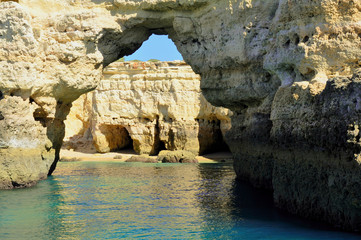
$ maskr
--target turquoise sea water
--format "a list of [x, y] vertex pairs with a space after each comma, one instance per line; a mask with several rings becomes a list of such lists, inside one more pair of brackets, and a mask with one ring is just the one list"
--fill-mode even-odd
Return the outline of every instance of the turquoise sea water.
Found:
[[255, 189], [244, 183], [236, 182], [232, 166], [228, 164], [158, 164], [94, 162], [74, 162], [72, 163], [60, 163], [53, 176], [32, 188], [6, 191], [0, 191], [0, 239], [196, 239], [361, 239], [361, 235], [339, 232], [318, 224], [302, 220], [281, 212], [273, 207], [271, 195]]

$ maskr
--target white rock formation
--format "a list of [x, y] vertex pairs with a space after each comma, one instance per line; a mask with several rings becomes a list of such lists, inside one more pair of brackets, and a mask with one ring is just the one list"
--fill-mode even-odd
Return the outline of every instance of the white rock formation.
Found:
[[200, 76], [194, 73], [190, 66], [180, 61], [172, 62], [115, 62], [104, 69], [103, 78], [95, 91], [81, 97], [73, 103], [73, 107], [66, 121], [66, 132], [65, 141], [69, 141], [66, 145], [78, 148], [85, 144], [89, 145], [93, 142], [98, 152], [107, 152], [127, 147], [131, 144], [136, 151], [141, 154], [156, 154], [161, 150], [187, 150], [197, 154], [212, 151], [220, 150], [226, 146], [222, 138], [230, 128], [230, 118], [232, 114], [228, 109], [213, 106], [204, 99], [200, 89]]

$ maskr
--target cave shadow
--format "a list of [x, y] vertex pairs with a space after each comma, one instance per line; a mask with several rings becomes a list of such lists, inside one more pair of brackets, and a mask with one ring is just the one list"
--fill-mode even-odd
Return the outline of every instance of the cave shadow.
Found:
[[108, 144], [109, 144], [110, 152], [117, 152], [118, 150], [125, 149], [129, 149], [129, 148], [133, 149], [133, 140], [130, 135], [128, 130], [127, 130], [125, 126], [121, 125], [122, 124], [114, 125], [103, 124], [98, 128], [105, 137]]
[[[199, 188], [199, 192], [197, 200], [199, 204], [203, 222], [206, 229], [213, 229], [215, 226], [220, 229], [228, 229], [229, 234], [246, 227], [246, 229], [257, 228], [259, 232], [263, 230], [269, 234], [278, 234], [278, 231], [284, 232], [287, 237], [296, 233], [305, 235], [297, 237], [301, 239], [349, 239], [358, 239], [358, 235], [353, 233], [349, 234], [333, 228], [327, 224], [317, 221], [303, 218], [289, 213], [276, 207], [273, 201], [273, 192], [270, 190], [261, 189], [253, 187], [250, 183], [236, 179], [234, 175], [229, 173], [230, 169], [228, 164], [201, 164], [197, 167], [203, 180]], [[236, 223], [231, 225], [228, 223]]]
[[223, 134], [221, 130], [221, 121], [217, 119], [213, 120], [208, 120], [205, 119], [201, 120], [197, 120], [199, 127], [198, 134], [197, 136], [200, 148], [199, 155], [216, 161], [223, 162], [228, 161], [232, 158], [232, 154], [229, 147], [224, 139]]

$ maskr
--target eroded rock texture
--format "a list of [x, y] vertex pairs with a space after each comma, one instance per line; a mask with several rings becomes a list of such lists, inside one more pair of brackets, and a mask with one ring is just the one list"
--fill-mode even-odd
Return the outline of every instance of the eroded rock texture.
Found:
[[98, 152], [108, 152], [132, 146], [138, 154], [156, 154], [162, 150], [186, 150], [197, 154], [225, 149], [226, 145], [223, 140], [223, 136], [230, 128], [230, 117], [232, 113], [227, 109], [213, 106], [205, 100], [200, 91], [200, 76], [194, 73], [190, 66], [180, 61], [173, 62], [115, 62], [104, 69], [103, 78], [95, 91], [82, 96], [79, 100], [73, 102], [73, 107], [66, 122], [66, 147], [79, 148], [94, 144]]
[[[1, 101], [1, 124], [22, 130], [23, 122], [3, 122], [10, 118], [9, 101], [25, 101], [18, 104], [29, 119], [27, 123], [40, 131], [16, 132], [6, 127], [2, 129], [1, 138], [5, 143], [0, 145], [9, 145], [11, 135], [21, 139], [38, 139], [40, 148], [49, 140], [57, 151], [62, 138], [62, 122], [71, 102], [80, 95], [95, 88], [100, 80], [102, 68], [122, 56], [134, 52], [151, 33], [166, 34], [174, 41], [185, 60], [201, 77], [201, 87], [207, 100], [215, 105], [229, 108], [234, 112], [231, 131], [226, 135], [235, 157], [235, 168], [239, 177], [250, 181], [255, 185], [273, 189], [276, 204], [280, 207], [304, 216], [320, 219], [345, 229], [361, 230], [360, 119], [360, 87], [359, 74], [361, 50], [360, 2], [355, 0], [150, 0], [143, 1], [119, 0], [68, 0], [64, 1], [20, 0], [18, 2], [0, 2], [0, 38], [1, 82], [0, 89], [5, 97]], [[15, 176], [16, 168], [10, 169], [5, 167], [13, 158], [6, 157], [15, 149], [20, 150], [26, 148], [13, 145], [1, 150], [2, 182], [11, 182], [11, 176]], [[40, 156], [34, 155], [38, 169], [48, 168]], [[31, 120], [31, 106], [37, 107], [36, 116]]]

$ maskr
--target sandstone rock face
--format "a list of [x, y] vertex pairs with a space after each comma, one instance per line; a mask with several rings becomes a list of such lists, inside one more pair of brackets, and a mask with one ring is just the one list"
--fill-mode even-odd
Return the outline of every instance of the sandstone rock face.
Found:
[[200, 76], [194, 73], [190, 66], [180, 61], [172, 62], [115, 62], [104, 69], [103, 77], [97, 89], [83, 97], [73, 103], [73, 107], [66, 122], [66, 144], [76, 148], [82, 145], [89, 145], [93, 141], [97, 152], [107, 152], [124, 148], [132, 144], [135, 151], [141, 154], [156, 154], [161, 150], [186, 150], [198, 154], [221, 149], [225, 145], [223, 137], [230, 128], [230, 117], [232, 113], [227, 109], [213, 106], [205, 100], [200, 90]]
[[[0, 100], [0, 107], [3, 118], [0, 121], [0, 183], [0, 188], [8, 188], [28, 186], [34, 184], [37, 180], [46, 178], [48, 172], [54, 160], [55, 152], [52, 148], [52, 144], [49, 140], [53, 136], [47, 135], [46, 130], [39, 121], [35, 121], [33, 114], [37, 107], [36, 104], [25, 101], [20, 97], [15, 96], [11, 97], [5, 96]], [[31, 136], [38, 136], [32, 139]], [[50, 121], [48, 124], [52, 124]]]
[[[134, 52], [152, 33], [167, 34], [174, 41], [185, 60], [201, 77], [201, 88], [207, 100], [214, 105], [226, 107], [233, 111], [232, 128], [226, 135], [235, 159], [235, 169], [239, 177], [248, 180], [257, 186], [273, 189], [276, 204], [280, 207], [307, 217], [320, 219], [345, 229], [361, 230], [361, 212], [360, 135], [360, 81], [361, 3], [354, 0], [207, 0], [149, 0], [145, 1], [117, 0], [69, 0], [65, 1], [22, 0], [18, 2], [0, 2], [0, 90], [3, 95], [1, 115], [3, 119], [10, 118], [9, 101], [16, 101], [20, 97], [24, 102], [18, 103], [23, 114], [29, 117], [27, 124], [40, 131], [26, 131], [15, 132], [5, 127], [1, 136], [3, 146], [9, 145], [11, 135], [21, 139], [38, 139], [40, 148], [49, 139], [56, 153], [60, 147], [63, 131], [62, 123], [69, 109], [69, 104], [82, 94], [95, 88], [100, 80], [103, 67], [125, 55]], [[13, 169], [4, 168], [13, 158], [9, 158], [13, 148], [2, 149], [1, 172], [2, 182], [9, 182], [19, 166], [15, 164]], [[22, 129], [23, 123], [14, 121], [9, 123], [13, 129]], [[48, 168], [39, 156], [34, 162], [42, 169]], [[31, 120], [31, 106], [38, 109]], [[17, 150], [26, 149], [21, 146], [15, 146]]]
[[[40, 8], [45, 6], [44, 2], [37, 0], [37, 7], [17, 4], [13, 1], [0, 1], [0, 109], [1, 113], [0, 128], [0, 140], [2, 148], [0, 150], [0, 170], [1, 174], [0, 188], [7, 188], [29, 186], [44, 178], [55, 169], [56, 163], [59, 157], [59, 152], [64, 134], [64, 126], [63, 121], [68, 113], [71, 106], [71, 102], [87, 91], [94, 87], [101, 75], [99, 68], [102, 61], [101, 54], [85, 54], [87, 43], [74, 42], [60, 43], [52, 35], [57, 34], [53, 30], [55, 26], [44, 14], [37, 15], [36, 11], [42, 12]], [[33, 12], [29, 12], [28, 7], [33, 8]], [[78, 73], [78, 69], [83, 69], [83, 73]], [[80, 60], [71, 64], [74, 59]], [[91, 78], [95, 82], [88, 82]], [[75, 48], [84, 54], [78, 53]]]

